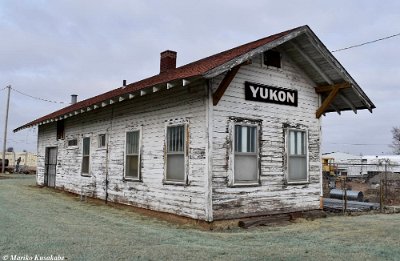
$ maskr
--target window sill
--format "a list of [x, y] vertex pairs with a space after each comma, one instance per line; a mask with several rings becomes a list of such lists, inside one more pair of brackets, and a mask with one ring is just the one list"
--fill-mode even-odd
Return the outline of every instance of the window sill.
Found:
[[91, 175], [89, 174], [81, 174], [82, 177], [91, 177]]
[[178, 181], [164, 180], [163, 183], [165, 185], [171, 185], [184, 186], [188, 185], [187, 182], [183, 181]]
[[252, 183], [248, 182], [250, 183], [235, 183], [228, 186], [231, 187], [257, 187], [262, 185], [258, 182], [250, 182]]
[[283, 72], [285, 70], [282, 68], [282, 64], [281, 67], [277, 67], [270, 65], [266, 65], [263, 63], [262, 62], [261, 68], [268, 69], [266, 70], [271, 70], [279, 72]]
[[67, 150], [75, 150], [79, 148], [78, 146], [69, 146], [68, 145]]
[[99, 151], [106, 150], [106, 147], [100, 147], [96, 148], [96, 150], [101, 150]]
[[288, 182], [287, 180], [286, 185], [303, 185], [310, 184], [310, 182], [308, 181], [294, 181]]
[[123, 177], [123, 178], [123, 182], [144, 182], [140, 179], [129, 178]]

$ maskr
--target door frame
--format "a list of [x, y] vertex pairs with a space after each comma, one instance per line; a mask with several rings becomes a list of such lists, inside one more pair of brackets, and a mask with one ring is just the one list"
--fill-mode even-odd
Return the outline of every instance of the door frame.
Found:
[[[45, 160], [44, 164], [45, 168], [44, 177], [44, 185], [50, 187], [55, 187], [56, 181], [56, 176], [57, 160], [57, 156], [58, 150], [57, 152], [57, 147], [46, 147], [45, 150]], [[51, 150], [55, 150], [55, 162], [51, 163], [49, 161], [49, 155]], [[49, 179], [49, 168], [52, 166], [54, 166], [54, 174], [53, 179]]]

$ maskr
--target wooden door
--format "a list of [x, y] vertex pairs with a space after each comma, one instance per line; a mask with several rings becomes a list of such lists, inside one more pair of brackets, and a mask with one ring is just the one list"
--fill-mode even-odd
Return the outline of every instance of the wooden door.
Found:
[[57, 148], [55, 147], [48, 147], [47, 149], [46, 147], [45, 164], [45, 171], [44, 182], [46, 186], [51, 187], [55, 187], [56, 181], [56, 175], [57, 155]]

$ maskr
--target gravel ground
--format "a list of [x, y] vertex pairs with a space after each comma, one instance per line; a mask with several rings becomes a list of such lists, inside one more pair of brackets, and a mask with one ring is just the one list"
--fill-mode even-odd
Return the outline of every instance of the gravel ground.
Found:
[[367, 215], [352, 217], [330, 217], [313, 221], [302, 220], [289, 226], [277, 227], [260, 227], [247, 230], [237, 229], [221, 232], [204, 231], [188, 226], [176, 225], [150, 217], [136, 213], [129, 209], [114, 208], [104, 205], [79, 201], [79, 197], [65, 194], [46, 188], [39, 188], [35, 186], [34, 176], [16, 175], [7, 175], [7, 178], [0, 177], [0, 260], [24, 260], [17, 257], [33, 258], [60, 257], [70, 260], [335, 260], [400, 260], [400, 215]]

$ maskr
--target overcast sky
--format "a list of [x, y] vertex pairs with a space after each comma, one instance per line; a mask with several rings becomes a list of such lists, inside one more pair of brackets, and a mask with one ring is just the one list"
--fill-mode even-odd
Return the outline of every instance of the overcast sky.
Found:
[[[400, 33], [400, 1], [283, 1], [252, 0], [228, 1], [151, 1], [104, 1], [94, 0], [58, 1], [42, 0], [30, 1], [0, 0], [0, 89], [10, 84], [17, 90], [44, 99], [69, 103], [71, 94], [78, 94], [81, 100], [121, 86], [124, 78], [130, 83], [159, 73], [159, 53], [167, 49], [178, 51], [178, 66], [263, 37], [302, 25], [309, 25], [330, 51]], [[392, 126], [400, 126], [400, 51], [400, 36], [361, 47], [333, 53], [358, 83], [377, 107], [372, 114], [367, 111], [359, 111], [357, 115], [352, 112], [330, 113], [323, 117], [323, 152], [341, 151], [356, 154], [375, 154], [390, 153], [391, 131]], [[14, 91], [11, 96], [9, 127], [7, 147], [11, 146], [18, 150], [36, 151], [36, 127], [13, 134], [12, 129], [67, 105], [58, 103], [49, 103], [24, 96]], [[3, 135], [6, 93], [3, 89], [0, 93], [1, 116], [0, 125], [1, 151]]]

